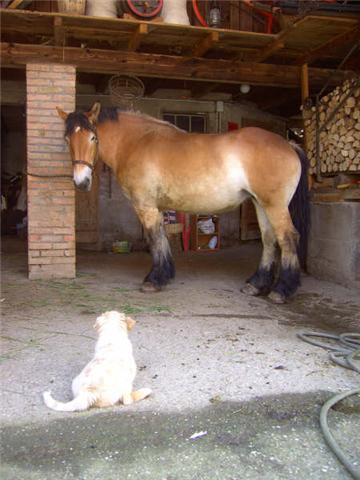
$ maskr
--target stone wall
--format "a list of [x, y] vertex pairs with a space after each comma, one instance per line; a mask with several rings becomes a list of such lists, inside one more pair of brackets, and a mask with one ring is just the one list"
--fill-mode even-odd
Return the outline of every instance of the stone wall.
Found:
[[311, 203], [311, 226], [309, 242], [308, 267], [309, 273], [319, 278], [330, 281], [334, 281], [346, 286], [360, 288], [360, 203], [356, 202], [343, 202], [339, 203]]

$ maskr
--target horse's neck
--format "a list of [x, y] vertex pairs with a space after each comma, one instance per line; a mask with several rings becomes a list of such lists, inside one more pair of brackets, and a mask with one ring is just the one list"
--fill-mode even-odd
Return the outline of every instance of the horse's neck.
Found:
[[127, 158], [129, 154], [136, 146], [141, 136], [141, 129], [135, 120], [124, 115], [125, 116], [116, 122], [105, 122], [97, 126], [97, 132], [99, 148], [99, 156], [103, 162], [116, 172], [120, 166], [121, 162]]

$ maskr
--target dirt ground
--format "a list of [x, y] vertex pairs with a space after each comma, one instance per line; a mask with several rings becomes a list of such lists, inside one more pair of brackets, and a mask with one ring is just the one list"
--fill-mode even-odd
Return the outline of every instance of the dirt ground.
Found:
[[[78, 252], [77, 278], [73, 280], [29, 281], [27, 277], [27, 260], [23, 245], [15, 239], [3, 241], [2, 282], [1, 369], [2, 479], [86, 479], [139, 478], [181, 480], [294, 479], [350, 478], [328, 449], [319, 430], [318, 417], [321, 404], [334, 393], [355, 388], [360, 382], [357, 373], [331, 364], [326, 351], [303, 342], [296, 336], [299, 331], [360, 332], [360, 292], [305, 276], [296, 296], [287, 305], [274, 305], [266, 299], [245, 296], [239, 291], [245, 280], [255, 269], [260, 253], [260, 245], [252, 243], [210, 254], [189, 253], [176, 257], [177, 277], [163, 292], [144, 295], [138, 289], [150, 266], [150, 257], [145, 253], [118, 254]], [[66, 401], [71, 398], [71, 380], [92, 356], [96, 336], [92, 327], [96, 316], [109, 309], [124, 311], [132, 315], [138, 322], [131, 336], [138, 368], [135, 387], [151, 387], [153, 392], [149, 399], [134, 405], [74, 414], [59, 413], [48, 410], [43, 404], [41, 393], [50, 388], [55, 398]], [[360, 408], [350, 404], [331, 413], [331, 425], [352, 460], [360, 460]], [[190, 440], [191, 435], [202, 431], [207, 433], [195, 440]]]

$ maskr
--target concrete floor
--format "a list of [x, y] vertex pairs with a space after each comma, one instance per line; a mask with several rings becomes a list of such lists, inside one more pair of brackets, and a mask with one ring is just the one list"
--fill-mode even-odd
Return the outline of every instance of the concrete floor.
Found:
[[[261, 250], [256, 242], [210, 254], [191, 253], [177, 257], [177, 278], [167, 289], [157, 294], [146, 295], [139, 292], [140, 283], [150, 265], [150, 258], [144, 252], [125, 255], [83, 252], [78, 255], [78, 276], [75, 280], [29, 281], [26, 276], [26, 253], [20, 252], [18, 243], [5, 241], [2, 282], [1, 413], [2, 431], [0, 476], [3, 480], [68, 479], [84, 479], [147, 478], [153, 480], [326, 479], [350, 478], [328, 449], [319, 430], [318, 417], [321, 404], [334, 393], [355, 388], [360, 382], [357, 373], [332, 365], [326, 351], [304, 343], [295, 336], [299, 331], [360, 332], [360, 292], [305, 276], [297, 296], [285, 306], [274, 305], [265, 299], [248, 297], [240, 293], [240, 287], [255, 268]], [[50, 388], [57, 400], [71, 399], [71, 380], [92, 356], [96, 336], [92, 326], [97, 315], [110, 308], [129, 312], [138, 322], [131, 336], [139, 371], [136, 380], [136, 387], [151, 387], [154, 395], [137, 405], [69, 414], [50, 411], [43, 405], [41, 393]], [[360, 468], [360, 406], [353, 399], [330, 413], [330, 425], [338, 441]], [[191, 434], [208, 432], [192, 441]]]

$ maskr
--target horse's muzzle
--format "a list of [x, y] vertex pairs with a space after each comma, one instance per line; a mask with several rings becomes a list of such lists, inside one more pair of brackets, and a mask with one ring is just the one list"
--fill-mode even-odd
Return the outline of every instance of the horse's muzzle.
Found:
[[[88, 165], [82, 166], [82, 165], [79, 167], [75, 166], [74, 171], [74, 175], [73, 177], [75, 186], [80, 190], [84, 191], [88, 191], [91, 189], [92, 179], [92, 170]], [[75, 162], [77, 163], [81, 163], [83, 164], [85, 162]]]
[[77, 183], [74, 179], [74, 183], [77, 188], [82, 191], [90, 191], [91, 187], [91, 177], [86, 177], [79, 183]]

